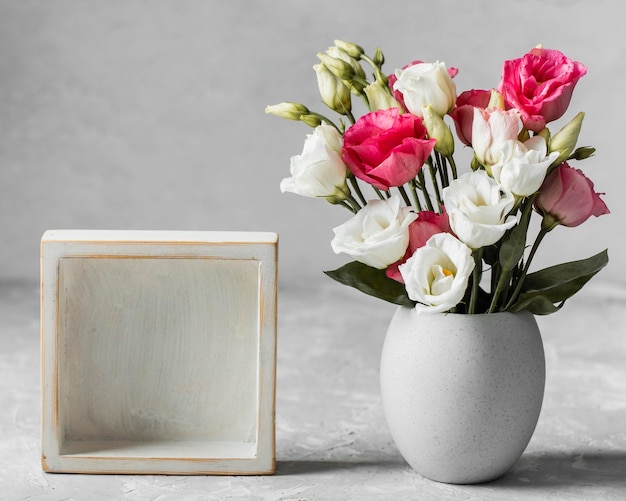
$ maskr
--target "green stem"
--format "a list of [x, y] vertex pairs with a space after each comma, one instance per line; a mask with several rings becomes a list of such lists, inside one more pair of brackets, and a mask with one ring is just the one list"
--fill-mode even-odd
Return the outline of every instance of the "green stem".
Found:
[[360, 204], [357, 201], [352, 195], [347, 195], [347, 197], [346, 199], [350, 206], [354, 208], [357, 212], [362, 208]]
[[530, 264], [539, 246], [543, 239], [547, 234], [551, 230], [542, 227], [539, 232], [532, 247], [527, 260], [525, 264], [522, 276], [523, 278], [527, 274]]
[[490, 281], [490, 290], [493, 291], [496, 289], [500, 274], [502, 270], [500, 265], [498, 261], [496, 259], [496, 262], [491, 266]]
[[420, 169], [418, 173], [418, 177], [420, 185], [420, 188], [424, 196], [428, 210], [432, 212], [434, 212], [434, 207], [433, 207], [431, 199], [426, 187], [425, 178], [423, 171], [423, 167], [422, 169]]
[[457, 174], [457, 168], [454, 159], [452, 155], [446, 157], [450, 165], [452, 173], [452, 177], [453, 179], [457, 179], [458, 175]]
[[351, 172], [348, 176], [348, 178], [356, 193], [362, 205], [364, 206], [368, 203], [367, 202], [359, 186], [356, 177]]
[[398, 189], [404, 201], [407, 206], [411, 206], [412, 205], [404, 186], [399, 186]]
[[356, 121], [355, 118], [350, 110], [345, 109], [344, 111], [346, 116], [350, 121], [354, 125]]
[[325, 116], [321, 114], [316, 112], [310, 111], [307, 115], [315, 116], [317, 118], [321, 121], [325, 123], [334, 127], [339, 133], [343, 135], [343, 131], [331, 120]]
[[383, 73], [381, 67], [374, 62], [370, 57], [365, 54], [361, 54], [361, 59], [365, 61], [373, 68], [375, 73], [376, 79], [382, 82], [387, 82], [387, 77]]
[[436, 169], [432, 162], [430, 157], [427, 162], [429, 167], [429, 171], [431, 176], [431, 180], [433, 185], [438, 206], [439, 212], [441, 212], [443, 205], [436, 176]]
[[489, 308], [488, 313], [492, 313], [495, 312], [497, 307], [499, 298], [503, 290], [508, 284], [510, 277], [510, 270], [502, 269], [500, 276], [497, 283], [496, 289], [493, 293], [492, 300]]
[[338, 201], [336, 202], [331, 202], [334, 204], [339, 205], [346, 208], [355, 215], [358, 211], [348, 203], [345, 201]]
[[447, 169], [447, 164], [445, 158], [441, 156], [438, 152], [434, 152], [436, 153], [437, 164], [442, 184], [442, 187], [446, 187], [449, 185], [449, 181]]
[[417, 192], [416, 182], [414, 179], [410, 181], [411, 194], [412, 194], [415, 205], [415, 209], [419, 212], [423, 211], [422, 210], [422, 208]]
[[474, 269], [472, 273], [472, 288], [470, 297], [468, 313], [470, 314], [474, 314], [476, 310], [476, 305], [478, 297], [479, 285], [482, 275], [482, 262], [483, 248], [479, 248], [474, 251], [474, 258], [475, 264]]
[[385, 200], [386, 199], [382, 192], [377, 188], [374, 186], [372, 186], [373, 190], [375, 191], [377, 195], [381, 200]]
[[520, 275], [513, 293], [511, 296], [504, 309], [505, 311], [512, 306], [517, 299], [523, 285], [523, 283], [527, 274], [532, 260], [540, 244], [545, 236], [550, 230], [550, 229], [542, 227], [541, 228], [534, 242], [528, 257], [526, 261], [523, 269]]

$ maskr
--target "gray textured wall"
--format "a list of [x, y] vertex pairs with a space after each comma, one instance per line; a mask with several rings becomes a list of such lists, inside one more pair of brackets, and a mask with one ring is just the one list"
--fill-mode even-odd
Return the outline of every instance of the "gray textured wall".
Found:
[[614, 214], [590, 221], [578, 229], [558, 228], [545, 244], [539, 263], [581, 258], [607, 247], [612, 248], [610, 269], [603, 273], [604, 280], [626, 280], [623, 234], [626, 199], [619, 189], [626, 179], [622, 161], [626, 43], [620, 0], [495, 2], [483, 0], [438, 2], [349, 0], [222, 2], [204, 0], [164, 1], [0, 0], [0, 279], [38, 279], [38, 243], [43, 230], [55, 228], [276, 230], [281, 236], [280, 275], [284, 282], [320, 277], [320, 270], [345, 262], [330, 250], [331, 227], [342, 222], [349, 213], [326, 203], [279, 193], [279, 180], [288, 175], [289, 157], [300, 152], [307, 126], [264, 115], [264, 106], [286, 100], [300, 101], [320, 110], [314, 71], [315, 53], [340, 38], [362, 44], [371, 54], [379, 44], [386, 54], [388, 72], [414, 59], [442, 60], [461, 69], [456, 81], [459, 90], [496, 86], [503, 60], [518, 57], [538, 43], [560, 50], [589, 66], [589, 74], [579, 83], [568, 118], [580, 110], [587, 111], [581, 143], [597, 146], [598, 154], [582, 164]]

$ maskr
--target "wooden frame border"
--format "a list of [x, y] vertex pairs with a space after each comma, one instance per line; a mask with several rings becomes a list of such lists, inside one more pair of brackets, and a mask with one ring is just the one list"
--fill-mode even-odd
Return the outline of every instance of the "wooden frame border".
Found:
[[[276, 376], [277, 282], [277, 259], [278, 237], [275, 233], [243, 232], [114, 231], [109, 230], [54, 230], [45, 232], [41, 241], [41, 367], [42, 389], [42, 468], [48, 472], [121, 474], [232, 475], [248, 475], [271, 474], [275, 472], [275, 398]], [[63, 454], [60, 449], [59, 394], [59, 260], [72, 257], [90, 258], [139, 258], [214, 259], [256, 260], [260, 263], [259, 284], [259, 357], [257, 434], [256, 453], [253, 457], [219, 458], [198, 456], [182, 457], [169, 457], [166, 450], [148, 457], [78, 454]]]

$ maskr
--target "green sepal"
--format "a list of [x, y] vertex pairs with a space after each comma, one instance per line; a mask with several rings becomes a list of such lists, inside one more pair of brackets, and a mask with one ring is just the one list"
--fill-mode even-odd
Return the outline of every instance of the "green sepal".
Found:
[[[520, 295], [515, 303], [509, 309], [512, 313], [526, 309], [536, 314], [548, 314], [558, 310], [564, 301], [571, 297], [576, 293], [596, 274], [608, 263], [608, 252], [605, 250], [587, 259], [560, 264], [527, 275], [522, 286]], [[548, 307], [547, 303], [552, 304], [552, 308]], [[553, 306], [559, 303], [559, 306]]]
[[403, 306], [413, 307], [416, 304], [407, 295], [404, 285], [388, 277], [384, 269], [380, 270], [356, 261], [347, 264], [333, 271], [323, 271], [326, 275], [340, 283], [354, 288], [366, 294], [389, 302], [395, 304]]

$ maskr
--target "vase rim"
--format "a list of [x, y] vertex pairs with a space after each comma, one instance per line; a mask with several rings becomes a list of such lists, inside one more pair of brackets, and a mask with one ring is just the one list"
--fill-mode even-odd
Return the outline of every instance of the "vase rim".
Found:
[[432, 316], [440, 316], [469, 317], [491, 317], [500, 315], [504, 314], [513, 315], [517, 315], [526, 314], [534, 316], [532, 313], [527, 310], [522, 310], [518, 312], [502, 311], [495, 312], [489, 313], [490, 312], [469, 314], [470, 313], [444, 312], [428, 312], [423, 310], [419, 313], [413, 307], [402, 305], [398, 308], [409, 311], [411, 310], [415, 310], [416, 314], [423, 317]]

